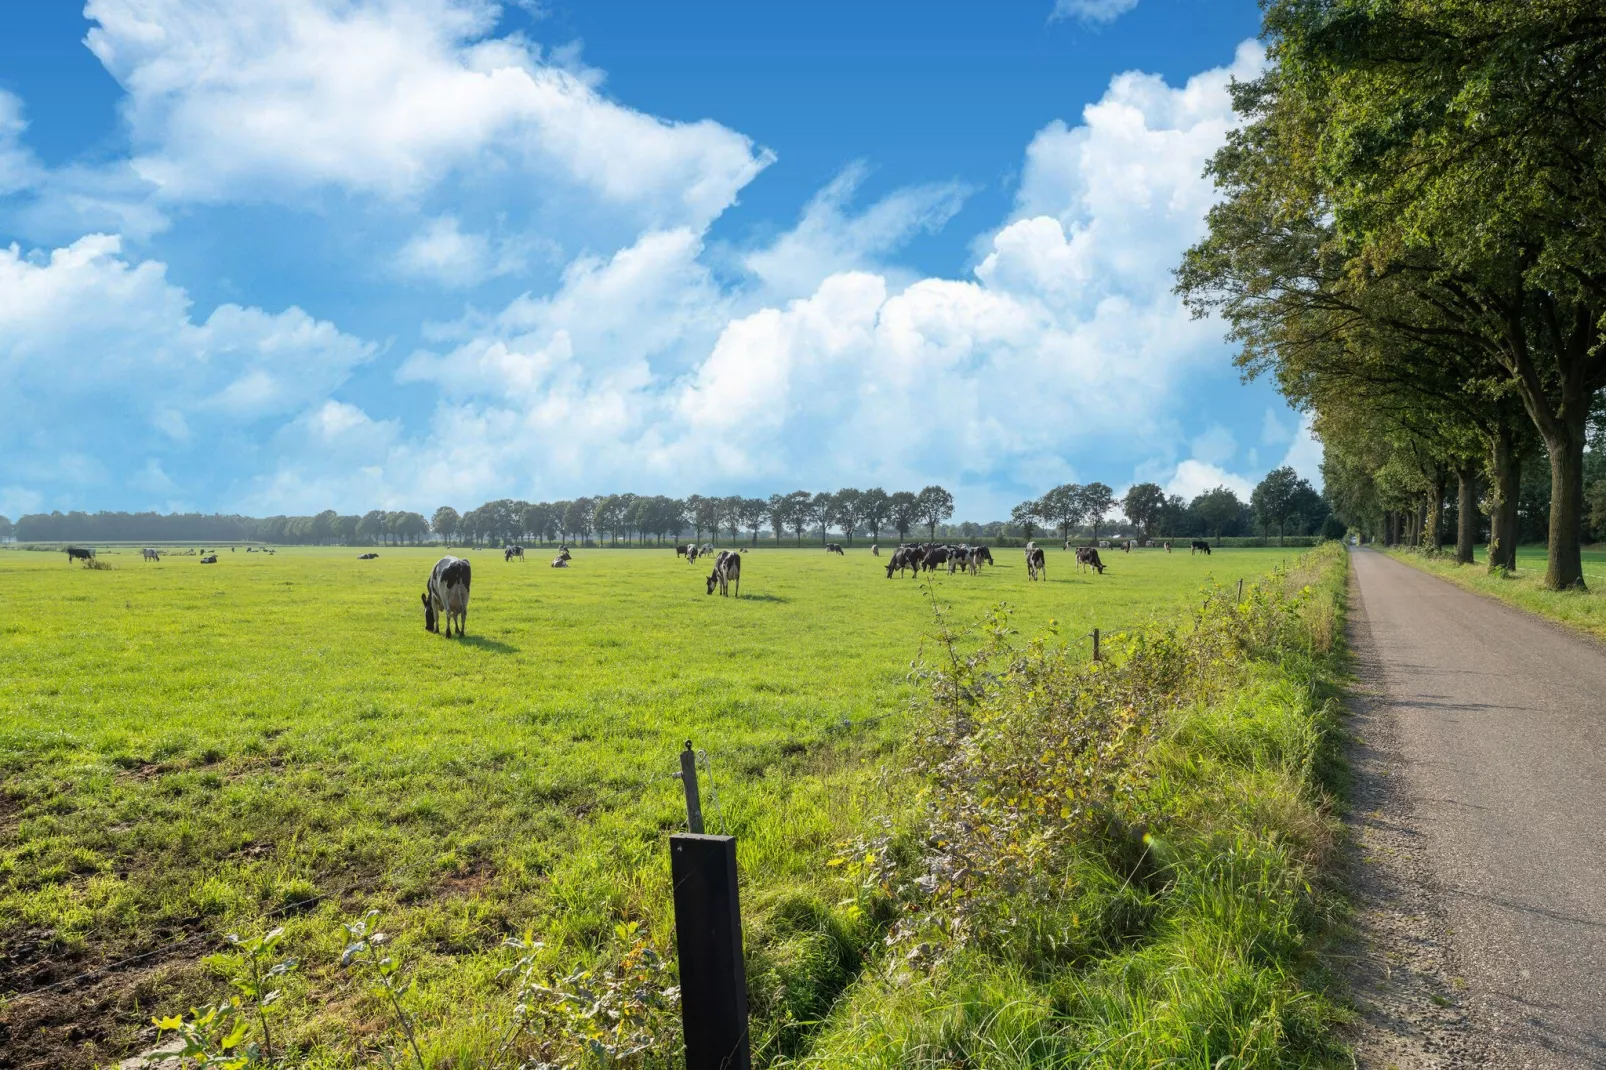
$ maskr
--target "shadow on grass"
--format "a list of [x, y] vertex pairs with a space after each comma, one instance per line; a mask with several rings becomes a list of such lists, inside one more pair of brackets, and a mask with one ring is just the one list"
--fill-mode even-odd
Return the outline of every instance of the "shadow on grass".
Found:
[[458, 641], [465, 645], [495, 653], [504, 654], [518, 653], [518, 648], [500, 641], [479, 636], [462, 636]]
[[742, 601], [746, 601], [787, 604], [793, 601], [789, 598], [768, 594], [743, 594], [739, 597]]

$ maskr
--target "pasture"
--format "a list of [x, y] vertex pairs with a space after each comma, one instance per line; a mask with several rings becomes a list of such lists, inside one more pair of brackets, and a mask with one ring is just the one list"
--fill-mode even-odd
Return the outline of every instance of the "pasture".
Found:
[[[665, 948], [672, 936], [665, 837], [685, 820], [675, 755], [688, 737], [710, 754], [714, 799], [704, 783], [707, 822], [738, 835], [751, 980], [778, 985], [780, 1003], [754, 1008], [760, 1058], [778, 1054], [784, 1025], [823, 1011], [845, 980], [830, 964], [823, 917], [842, 894], [827, 859], [877, 815], [916, 805], [910, 785], [891, 772], [913, 683], [907, 677], [934, 625], [933, 601], [955, 622], [970, 623], [1003, 600], [1016, 630], [1079, 642], [1094, 626], [1109, 633], [1178, 611], [1206, 584], [1254, 577], [1298, 550], [1240, 549], [1201, 555], [1106, 551], [1106, 575], [1077, 572], [1069, 554], [1048, 550], [1048, 582], [1029, 585], [1019, 550], [1001, 551], [982, 575], [890, 580], [863, 546], [842, 557], [807, 548], [755, 550], [745, 558], [740, 599], [704, 595], [706, 568], [664, 550], [577, 550], [572, 569], [550, 569], [541, 550], [508, 565], [499, 551], [467, 551], [476, 572], [465, 640], [426, 633], [419, 596], [438, 549], [380, 549], [378, 560], [358, 561], [355, 548], [222, 553], [216, 566], [181, 557], [145, 565], [137, 548], [101, 552], [110, 570], [88, 571], [58, 553], [0, 552], [8, 608], [0, 634], [0, 1046], [37, 1065], [90, 1065], [137, 1049], [150, 1015], [213, 999], [226, 982], [213, 933], [283, 926], [298, 959], [282, 1027], [330, 1066], [357, 1050], [383, 1010], [338, 971], [339, 920], [379, 907], [419, 985], [414, 997], [427, 1051], [442, 1059], [483, 1051], [489, 1029], [478, 1010], [499, 998], [504, 936], [530, 928], [554, 972], [589, 964], [605, 952], [625, 921]], [[169, 950], [30, 997], [34, 989], [164, 947]]]

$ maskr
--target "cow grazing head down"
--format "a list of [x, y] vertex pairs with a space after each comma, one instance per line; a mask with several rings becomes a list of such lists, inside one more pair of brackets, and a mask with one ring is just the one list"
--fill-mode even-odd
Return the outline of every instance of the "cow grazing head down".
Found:
[[420, 596], [425, 610], [425, 624], [426, 630], [433, 633], [438, 631], [438, 619], [436, 611], [429, 594], [426, 592]]

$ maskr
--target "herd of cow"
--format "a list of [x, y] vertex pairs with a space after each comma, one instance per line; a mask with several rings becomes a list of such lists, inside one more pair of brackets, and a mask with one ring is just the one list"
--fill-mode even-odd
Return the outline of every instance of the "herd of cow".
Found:
[[[450, 637], [455, 623], [459, 638], [464, 635], [471, 583], [471, 566], [468, 560], [448, 555], [435, 563], [422, 596], [426, 630], [441, 635], [441, 621], [445, 622], [445, 636]], [[886, 575], [933, 573], [945, 566], [950, 574], [961, 572], [978, 575], [983, 564], [995, 564], [989, 547], [981, 546], [926, 543], [898, 545], [886, 565]], [[705, 583], [705, 593], [739, 597], [742, 557], [747, 551], [716, 550], [712, 544], [679, 544], [675, 548], [676, 555], [694, 563], [699, 557], [715, 555], [714, 566]], [[1047, 580], [1045, 552], [1030, 541], [1023, 550], [1029, 581]], [[1096, 547], [1076, 547], [1075, 556], [1078, 569], [1092, 569], [1102, 576], [1105, 566]], [[66, 547], [69, 562], [80, 559], [87, 564], [95, 560], [94, 548]], [[504, 562], [524, 561], [523, 547], [510, 544], [504, 548]], [[572, 556], [567, 546], [562, 546], [550, 566], [567, 569]], [[1211, 553], [1209, 542], [1193, 539], [1191, 553]], [[147, 547], [141, 551], [143, 561], [160, 561], [161, 552]], [[200, 550], [200, 564], [217, 563], [217, 553]], [[846, 555], [840, 544], [827, 543], [825, 552]], [[374, 560], [380, 555], [371, 551], [358, 555], [360, 560]], [[247, 552], [274, 553], [269, 549], [247, 548]], [[880, 556], [880, 547], [872, 544], [872, 555]], [[1131, 542], [1122, 547], [1130, 553]], [[1163, 548], [1171, 552], [1168, 541]]]

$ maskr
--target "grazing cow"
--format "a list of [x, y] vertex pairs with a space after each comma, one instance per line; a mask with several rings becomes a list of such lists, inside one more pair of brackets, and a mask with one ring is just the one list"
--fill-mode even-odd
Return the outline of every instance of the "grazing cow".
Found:
[[358, 560], [370, 560], [377, 559], [380, 555], [376, 552], [371, 551], [359, 555]]
[[1105, 568], [1099, 556], [1098, 549], [1093, 547], [1077, 548], [1076, 558], [1079, 569], [1084, 568], [1094, 568], [1101, 576]]
[[1194, 539], [1191, 543], [1190, 556], [1201, 552], [1208, 556], [1211, 554], [1211, 547], [1208, 541], [1204, 540]]
[[505, 563], [515, 559], [524, 562], [524, 551], [521, 545], [509, 545], [504, 548], [504, 559]]
[[973, 552], [977, 564], [984, 562], [989, 565], [993, 565], [995, 563], [988, 547], [984, 546], [978, 546]]
[[1034, 581], [1040, 578], [1046, 581], [1046, 558], [1043, 550], [1029, 546], [1025, 551], [1025, 557], [1029, 580]]
[[825, 546], [826, 552], [845, 556], [844, 551], [840, 544], [830, 543]]
[[714, 567], [706, 582], [706, 594], [712, 595], [717, 585], [721, 596], [730, 596], [730, 584], [735, 583], [735, 594], [739, 599], [739, 589], [741, 570], [741, 557], [737, 552], [721, 551], [716, 559]]
[[870, 549], [873, 556], [880, 556], [879, 547], [877, 543], [873, 543]]
[[701, 554], [699, 547], [694, 544], [686, 547], [686, 558], [689, 563], [694, 563]]
[[913, 548], [900, 546], [892, 553], [886, 566], [886, 574], [888, 579], [892, 578], [893, 572], [897, 570], [900, 574], [912, 565], [918, 573], [918, 558], [915, 556], [917, 552]]
[[1165, 541], [1163, 545], [1164, 545], [1165, 552], [1169, 554], [1171, 551], [1171, 541]]
[[425, 593], [420, 597], [425, 610], [426, 630], [440, 634], [440, 618], [445, 617], [446, 626], [445, 637], [451, 637], [453, 624], [456, 620], [459, 638], [464, 634], [471, 582], [471, 566], [467, 560], [448, 555], [440, 559], [432, 569]]
[[215, 552], [200, 558], [199, 563], [204, 564], [210, 564], [217, 563], [217, 555]]
[[940, 566], [948, 562], [950, 552], [944, 547], [937, 546], [926, 551], [920, 560], [919, 571], [934, 572]]
[[149, 548], [145, 548], [141, 550], [143, 562], [155, 561], [159, 562], [160, 556], [159, 551]]
[[75, 560], [82, 560], [86, 565], [95, 559], [95, 553], [94, 548], [66, 547], [66, 553], [70, 563]]
[[675, 551], [677, 557], [687, 557], [689, 549], [690, 550], [694, 548], [689, 544], [676, 544]]

